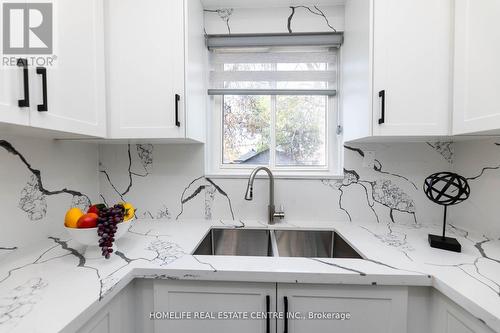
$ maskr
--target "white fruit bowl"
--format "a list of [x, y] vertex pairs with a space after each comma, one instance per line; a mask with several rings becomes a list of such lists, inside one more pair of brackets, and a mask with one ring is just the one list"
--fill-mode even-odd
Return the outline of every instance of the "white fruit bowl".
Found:
[[[65, 228], [72, 239], [81, 244], [86, 246], [85, 255], [87, 257], [89, 256], [93, 258], [96, 257], [101, 257], [101, 251], [98, 245], [100, 237], [98, 236], [97, 231], [98, 228], [70, 228], [65, 226]], [[113, 246], [113, 253], [116, 252], [116, 241], [120, 238], [124, 236], [129, 228], [132, 220], [128, 220], [117, 224], [117, 230], [114, 237], [115, 240]]]

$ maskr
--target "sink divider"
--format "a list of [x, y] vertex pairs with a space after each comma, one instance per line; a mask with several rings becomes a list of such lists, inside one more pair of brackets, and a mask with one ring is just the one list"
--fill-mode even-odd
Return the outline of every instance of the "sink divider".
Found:
[[275, 231], [274, 229], [270, 229], [270, 237], [272, 252], [272, 257], [279, 257], [279, 252], [275, 235]]
[[334, 254], [335, 238], [335, 232], [332, 232], [331, 235], [330, 254], [330, 258], [334, 258]]

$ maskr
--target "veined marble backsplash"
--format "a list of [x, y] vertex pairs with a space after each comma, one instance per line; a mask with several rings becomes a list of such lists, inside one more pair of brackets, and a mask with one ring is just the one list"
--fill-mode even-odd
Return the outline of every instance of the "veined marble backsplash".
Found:
[[[344, 31], [344, 5], [325, 6], [303, 5], [295, 5], [295, 6], [268, 8], [211, 8], [205, 9], [205, 29], [208, 34], [261, 33], [284, 33], [311, 32], [316, 31], [321, 32]], [[258, 18], [258, 24], [255, 24], [255, 18]]]
[[[495, 223], [499, 208], [494, 202], [500, 191], [500, 147], [494, 141], [482, 141], [471, 143], [457, 143], [445, 142], [345, 145], [344, 179], [304, 180], [276, 179], [275, 205], [284, 207], [287, 221], [293, 223], [334, 220], [408, 224], [441, 224], [444, 209], [428, 200], [422, 190], [424, 178], [435, 172], [453, 170], [468, 178], [472, 189], [471, 197], [466, 203], [450, 208], [449, 222], [455, 227], [484, 232], [496, 237], [500, 230], [500, 224]], [[100, 145], [100, 186], [102, 199], [107, 201], [128, 200], [137, 205], [139, 218], [193, 218], [242, 220], [255, 219], [266, 222], [268, 198], [268, 179], [257, 179], [254, 191], [254, 201], [243, 200], [247, 179], [212, 179], [203, 176], [204, 149], [202, 145]], [[367, 151], [375, 152], [375, 163], [371, 168], [364, 165]], [[475, 154], [474, 163], [467, 157]], [[481, 207], [486, 202], [489, 207]]]
[[[139, 209], [138, 216], [147, 218], [164, 217], [175, 219], [184, 218], [228, 219], [265, 219], [268, 199], [267, 179], [258, 179], [254, 192], [255, 196], [254, 201], [248, 202], [243, 199], [247, 179], [211, 179], [203, 176], [204, 150], [202, 145], [148, 145], [148, 164], [140, 156], [146, 147], [142, 145], [119, 146], [115, 145], [100, 145], [100, 187], [103, 200], [110, 201], [125, 199], [135, 203]], [[417, 185], [407, 177], [399, 175], [400, 169], [409, 169], [405, 162], [400, 162], [396, 170], [389, 171], [381, 162], [377, 162], [374, 170], [365, 169], [361, 167], [364, 152], [360, 149], [355, 148], [346, 150], [346, 178], [342, 180], [291, 180], [277, 179], [276, 184], [276, 205], [284, 204], [288, 220], [337, 219], [347, 220], [392, 217], [396, 220], [416, 221], [414, 192], [421, 192]], [[428, 150], [430, 154], [436, 154], [436, 150], [423, 144], [416, 144], [413, 148], [417, 150]], [[408, 152], [408, 157], [415, 155], [402, 145], [397, 153]], [[450, 164], [438, 154], [442, 167], [449, 168]], [[432, 165], [424, 165], [429, 172], [443, 169]], [[387, 152], [387, 148], [381, 152], [380, 158]], [[414, 170], [423, 170], [420, 166]]]
[[71, 206], [88, 207], [89, 202], [97, 199], [98, 189], [98, 175], [96, 171], [98, 163], [98, 150], [95, 145], [82, 143], [54, 141], [48, 139], [12, 137], [0, 136], [0, 209], [2, 213], [0, 239], [0, 256], [3, 251], [19, 246], [23, 246], [62, 232], [65, 211]]
[[490, 139], [488, 140], [476, 140], [465, 142], [459, 142], [455, 144], [455, 156], [453, 166], [454, 171], [466, 177], [471, 187], [471, 194], [468, 200], [450, 209], [451, 215], [451, 219], [471, 230], [478, 230], [486, 234], [491, 238], [500, 239], [500, 139]]
[[[3, 216], [3, 226], [0, 235], [0, 250], [5, 251], [63, 232], [63, 215], [70, 206], [86, 208], [90, 201], [113, 203], [120, 201], [131, 201], [137, 208], [137, 217], [141, 218], [246, 220], [253, 219], [265, 222], [268, 202], [268, 179], [256, 179], [254, 201], [243, 200], [247, 179], [212, 179], [204, 176], [204, 145], [153, 145], [149, 144], [103, 145], [21, 138], [3, 137], [0, 141], [0, 199]], [[423, 179], [434, 172], [452, 170], [468, 178], [471, 188], [471, 195], [468, 201], [449, 209], [449, 220], [453, 227], [484, 233], [492, 238], [500, 238], [500, 226], [498, 222], [500, 185], [500, 145], [493, 140], [451, 143], [446, 142], [345, 145], [344, 179], [302, 180], [276, 179], [276, 206], [283, 205], [288, 223], [306, 224], [310, 221], [357, 221], [412, 225], [441, 224], [443, 209], [428, 200], [422, 190]], [[367, 151], [375, 152], [375, 162], [371, 168], [366, 166]]]

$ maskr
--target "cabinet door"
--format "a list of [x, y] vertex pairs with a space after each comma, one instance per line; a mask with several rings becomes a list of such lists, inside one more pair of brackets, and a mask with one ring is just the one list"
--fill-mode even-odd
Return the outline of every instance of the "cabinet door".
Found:
[[24, 99], [24, 87], [23, 68], [15, 66], [2, 66], [0, 69], [0, 122], [4, 123], [20, 125], [29, 125], [29, 118], [30, 110], [26, 107], [20, 108], [17, 100]]
[[[184, 138], [184, 0], [107, 0], [105, 4], [106, 12], [105, 17], [107, 73], [107, 85], [110, 137], [115, 138]], [[178, 120], [181, 126], [176, 126], [176, 102], [178, 110]], [[181, 98], [177, 103], [176, 93]]]
[[106, 126], [104, 72], [103, 17], [103, 2], [99, 0], [54, 0], [53, 5], [53, 24], [54, 52], [56, 59], [51, 66], [45, 66], [47, 71], [47, 111], [43, 112], [38, 111], [38, 105], [44, 104], [42, 75], [33, 73], [32, 80], [31, 125], [37, 127], [85, 135], [102, 137], [106, 135]]
[[500, 88], [500, 67], [498, 63], [500, 56], [500, 27], [498, 21], [500, 14], [500, 2], [496, 0], [483, 0], [479, 1], [467, 0], [456, 0], [455, 7], [456, 14], [455, 19], [455, 53], [453, 134], [460, 134], [495, 130], [496, 134], [500, 132], [500, 102], [498, 95]]
[[493, 331], [480, 321], [441, 293], [433, 289], [432, 296], [432, 308], [430, 321], [431, 323], [431, 333], [493, 333]]
[[131, 284], [116, 295], [94, 315], [81, 327], [78, 330], [73, 327], [68, 327], [64, 330], [68, 332], [87, 333], [130, 333], [139, 332], [135, 326], [135, 318], [138, 316], [147, 316], [147, 314], [139, 312], [144, 309], [136, 308], [137, 297], [136, 297], [134, 284]]
[[[451, 0], [374, 0], [374, 56], [373, 127], [373, 134], [377, 136], [408, 136], [449, 135], [451, 112], [451, 67], [452, 27], [451, 19], [452, 9]], [[385, 120], [383, 124], [378, 124], [381, 118], [382, 100], [381, 91], [385, 92]]]
[[[285, 301], [288, 305], [288, 330], [285, 330], [285, 320], [278, 320], [277, 332], [299, 333], [308, 332], [359, 332], [382, 333], [401, 333], [407, 331], [407, 308], [408, 298], [407, 289], [402, 287], [341, 286], [337, 285], [312, 285], [290, 284], [278, 284], [277, 303], [278, 312], [285, 312]], [[350, 313], [350, 319], [342, 320], [313, 318], [311, 314], [326, 314], [329, 313]]]
[[103, 309], [101, 313], [86, 324], [83, 328], [78, 331], [78, 333], [111, 333], [110, 326], [110, 314], [108, 310], [109, 309]]
[[[17, 67], [17, 60], [21, 56], [15, 55], [4, 54], [3, 43], [0, 43], [0, 53], [2, 56], [2, 63], [0, 66], [0, 122], [4, 123], [20, 125], [29, 125], [29, 108], [26, 107], [22, 108], [19, 107], [18, 100], [24, 99], [24, 82], [23, 67]], [[9, 3], [20, 3], [20, 6], [24, 6], [25, 1], [9, 1]], [[0, 36], [3, 36], [3, 32], [4, 24], [0, 24]]]
[[[246, 312], [249, 316], [253, 313], [263, 313], [267, 312], [266, 297], [269, 296], [269, 308], [271, 312], [275, 309], [274, 296], [276, 292], [276, 284], [217, 282], [206, 282], [156, 281], [154, 287], [154, 311], [159, 313], [174, 312], [179, 314], [183, 312], [191, 313], [194, 317], [195, 313], [212, 313], [216, 316], [223, 312]], [[255, 319], [240, 320], [186, 319], [181, 320], [157, 319], [155, 323], [155, 332], [181, 332], [185, 333], [216, 332], [259, 333], [275, 332], [275, 320], [269, 320], [270, 330], [266, 329], [266, 320]]]

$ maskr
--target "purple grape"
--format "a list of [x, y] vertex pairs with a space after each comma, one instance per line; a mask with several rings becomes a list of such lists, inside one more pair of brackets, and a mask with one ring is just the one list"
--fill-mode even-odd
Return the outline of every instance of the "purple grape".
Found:
[[117, 224], [123, 222], [124, 217], [125, 209], [122, 204], [117, 204], [112, 207], [106, 207], [99, 210], [98, 218], [97, 225], [98, 223], [97, 233], [99, 237], [99, 247], [101, 247], [102, 254], [104, 258], [109, 259], [110, 255], [113, 251], [112, 247], [115, 240], [115, 234], [117, 230]]

